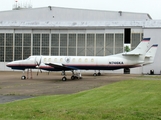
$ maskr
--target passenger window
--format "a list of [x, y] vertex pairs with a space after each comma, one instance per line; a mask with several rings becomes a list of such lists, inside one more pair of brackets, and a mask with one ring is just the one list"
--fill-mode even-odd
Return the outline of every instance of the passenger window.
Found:
[[51, 58], [50, 59], [49, 57], [48, 62], [51, 62]]
[[81, 58], [80, 57], [78, 61], [81, 62]]
[[44, 62], [46, 62], [46, 58], [44, 58]]
[[92, 57], [91, 62], [94, 62], [94, 59]]
[[75, 62], [75, 58], [73, 58], [72, 61]]
[[57, 58], [56, 59], [55, 57], [54, 62], [57, 62]]
[[60, 62], [64, 61], [63, 60], [63, 58], [60, 58]]

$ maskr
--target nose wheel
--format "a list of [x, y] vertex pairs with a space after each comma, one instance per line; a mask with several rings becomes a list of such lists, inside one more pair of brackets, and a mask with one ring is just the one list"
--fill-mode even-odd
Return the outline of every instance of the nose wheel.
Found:
[[62, 81], [66, 81], [67, 80], [65, 72], [65, 70], [63, 70], [61, 74], [62, 75], [65, 77], [62, 77]]
[[21, 78], [21, 80], [25, 80], [26, 78], [26, 76], [24, 74]]
[[25, 80], [26, 78], [25, 74], [24, 76], [25, 70], [23, 70], [23, 75], [21, 76], [21, 80]]
[[62, 81], [66, 81], [68, 79], [65, 77], [66, 76], [62, 77]]

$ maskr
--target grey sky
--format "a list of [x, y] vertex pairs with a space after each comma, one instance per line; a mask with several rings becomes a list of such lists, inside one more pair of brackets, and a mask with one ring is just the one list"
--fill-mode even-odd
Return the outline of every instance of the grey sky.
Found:
[[[33, 8], [42, 7], [52, 6], [59, 7], [77, 8], [90, 9], [102, 10], [117, 11], [135, 12], [144, 13], [149, 13], [152, 18], [156, 20], [159, 19], [161, 20], [161, 0], [18, 0], [19, 5], [23, 5], [27, 3], [31, 3], [33, 7]], [[11, 10], [16, 0], [1, 0], [0, 9], [0, 11]]]

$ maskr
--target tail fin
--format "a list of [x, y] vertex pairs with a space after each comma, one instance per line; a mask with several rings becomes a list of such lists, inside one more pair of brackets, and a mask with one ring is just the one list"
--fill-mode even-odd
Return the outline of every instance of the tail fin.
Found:
[[154, 61], [155, 56], [158, 46], [158, 44], [154, 44], [154, 46], [153, 44], [147, 52], [145, 56], [144, 62], [143, 65], [147, 65], [153, 63]]
[[150, 38], [144, 38], [135, 49], [129, 52], [124, 53], [121, 55], [128, 56], [134, 56], [145, 55], [147, 50], [148, 50], [148, 49]]

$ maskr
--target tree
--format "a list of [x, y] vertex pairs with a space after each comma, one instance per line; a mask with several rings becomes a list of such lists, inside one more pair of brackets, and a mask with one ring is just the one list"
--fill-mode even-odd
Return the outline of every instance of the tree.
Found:
[[130, 50], [129, 46], [125, 46], [124, 49], [125, 52], [129, 52]]

